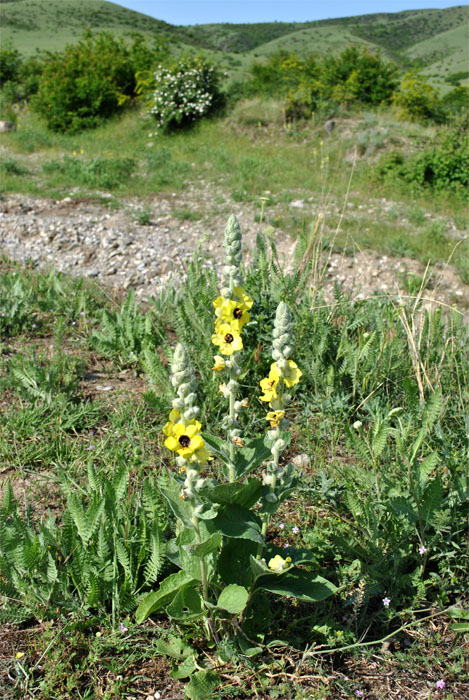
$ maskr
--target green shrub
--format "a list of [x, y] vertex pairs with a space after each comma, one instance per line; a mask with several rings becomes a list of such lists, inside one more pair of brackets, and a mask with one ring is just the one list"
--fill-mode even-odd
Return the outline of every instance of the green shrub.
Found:
[[469, 111], [469, 86], [460, 86], [455, 88], [442, 97], [441, 103], [443, 108], [450, 116], [460, 114], [467, 114]]
[[407, 158], [400, 152], [392, 152], [381, 159], [377, 167], [377, 175], [379, 180], [397, 179], [415, 186], [430, 188], [437, 191], [444, 190], [451, 190], [459, 196], [467, 196], [467, 189], [469, 185], [469, 145], [467, 137], [460, 129], [454, 128], [447, 131], [441, 139], [434, 145], [412, 156]]
[[45, 118], [48, 127], [55, 131], [62, 132], [66, 131], [73, 132], [96, 126], [103, 118], [107, 118], [121, 109], [135, 94], [135, 72], [130, 50], [126, 47], [122, 39], [117, 39], [109, 33], [102, 32], [94, 36], [88, 35], [76, 44], [67, 46], [63, 53], [50, 55], [39, 81], [39, 90], [32, 103], [34, 109]]
[[151, 100], [151, 114], [155, 117], [157, 128], [163, 131], [169, 131], [190, 125], [202, 117], [214, 112], [223, 105], [225, 99], [220, 87], [220, 77], [216, 69], [201, 56], [183, 58], [177, 63], [169, 67], [160, 66], [154, 75], [155, 87]]
[[429, 85], [425, 76], [412, 72], [408, 72], [403, 77], [399, 88], [395, 93], [393, 97], [393, 103], [397, 107], [399, 117], [413, 121], [441, 121], [441, 111], [438, 94], [436, 89]]
[[19, 51], [11, 46], [9, 47], [0, 49], [0, 85], [2, 86], [9, 81], [15, 81], [17, 78], [20, 70], [21, 62], [21, 57]]

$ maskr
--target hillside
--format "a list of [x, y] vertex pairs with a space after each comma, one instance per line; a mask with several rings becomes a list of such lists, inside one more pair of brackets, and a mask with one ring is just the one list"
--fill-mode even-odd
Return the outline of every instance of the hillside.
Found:
[[121, 35], [139, 32], [153, 38], [159, 37], [167, 39], [176, 53], [189, 49], [203, 50], [216, 59], [235, 77], [254, 58], [265, 56], [281, 49], [295, 51], [300, 54], [329, 51], [336, 52], [351, 44], [367, 45], [372, 50], [378, 50], [407, 68], [414, 66], [423, 67], [433, 82], [444, 87], [444, 76], [467, 68], [469, 58], [467, 29], [469, 18], [469, 7], [457, 6], [441, 10], [411, 10], [395, 13], [380, 13], [301, 23], [273, 22], [250, 24], [205, 24], [190, 26], [176, 26], [103, 0], [1, 0], [0, 5], [0, 18], [3, 45], [10, 43], [24, 54], [30, 55], [39, 50], [61, 50], [66, 44], [76, 42], [87, 28], [96, 31], [106, 30]]

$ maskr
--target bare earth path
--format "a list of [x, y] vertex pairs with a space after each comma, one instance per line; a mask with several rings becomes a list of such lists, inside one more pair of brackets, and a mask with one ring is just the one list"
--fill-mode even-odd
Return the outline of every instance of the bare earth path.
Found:
[[[143, 300], [162, 290], [171, 276], [179, 276], [199, 246], [208, 266], [215, 265], [219, 270], [223, 256], [223, 233], [227, 218], [233, 212], [240, 220], [245, 251], [249, 254], [255, 244], [256, 236], [264, 227], [254, 221], [259, 211], [252, 203], [230, 202], [221, 191], [191, 187], [182, 192], [155, 196], [145, 209], [149, 222], [144, 225], [137, 222], [143, 207], [138, 201], [129, 200], [118, 210], [106, 207], [102, 200], [87, 197], [58, 200], [27, 197], [23, 195], [6, 195], [0, 202], [0, 252], [16, 261], [34, 260], [40, 268], [53, 266], [58, 270], [80, 276], [96, 278], [117, 291], [133, 288]], [[384, 294], [410, 293], [403, 281], [410, 275], [423, 276], [424, 267], [413, 259], [388, 257], [372, 251], [356, 251], [352, 257], [337, 252], [327, 255], [322, 262], [323, 284], [329, 297], [336, 282], [359, 299], [377, 292]], [[469, 306], [469, 285], [464, 285], [449, 265], [438, 265], [433, 269], [426, 297], [464, 309]], [[286, 234], [275, 232], [275, 239], [280, 256], [288, 269], [292, 265], [295, 242]], [[314, 221], [314, 205], [309, 205], [304, 217]], [[210, 214], [200, 215], [201, 203]]]

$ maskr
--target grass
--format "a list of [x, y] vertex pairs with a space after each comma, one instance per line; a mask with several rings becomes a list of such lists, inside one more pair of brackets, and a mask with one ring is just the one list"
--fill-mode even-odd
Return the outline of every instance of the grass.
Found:
[[[357, 690], [376, 700], [391, 690], [410, 700], [422, 691], [437, 699], [436, 681], [445, 679], [445, 699], [462, 700], [468, 676], [464, 665], [465, 635], [452, 629], [451, 606], [464, 604], [466, 562], [464, 468], [467, 460], [463, 416], [467, 398], [467, 329], [458, 313], [424, 312], [421, 307], [421, 281], [408, 279], [408, 291], [415, 297], [397, 308], [393, 300], [374, 297], [353, 304], [339, 291], [333, 303], [325, 304], [319, 292], [307, 292], [296, 276], [286, 277], [271, 264], [261, 241], [253, 265], [247, 269], [246, 287], [254, 298], [252, 323], [246, 327], [244, 392], [252, 404], [241, 420], [246, 435], [263, 433], [265, 408], [255, 399], [258, 383], [268, 367], [273, 312], [280, 297], [294, 309], [295, 357], [304, 374], [289, 412], [292, 438], [284, 459], [303, 455], [299, 491], [282, 505], [269, 527], [268, 540], [274, 546], [295, 545], [314, 551], [317, 569], [340, 587], [337, 595], [314, 605], [268, 595], [257, 600], [260, 627], [251, 632], [262, 646], [262, 653], [249, 659], [227, 646], [222, 685], [210, 693], [210, 699], [355, 697]], [[174, 467], [161, 435], [169, 409], [167, 363], [169, 348], [177, 338], [188, 343], [198, 376], [202, 419], [208, 430], [218, 434], [224, 406], [213, 377], [210, 338], [213, 321], [210, 301], [216, 294], [216, 277], [201, 274], [201, 261], [190, 265], [181, 288], [147, 304], [152, 327], [157, 323], [151, 354], [161, 362], [149, 365], [138, 321], [130, 327], [126, 317], [139, 318], [145, 311], [134, 307], [132, 297], [123, 305], [98, 286], [53, 272], [49, 274], [4, 261], [2, 269], [2, 324], [0, 459], [4, 468], [0, 517], [8, 544], [13, 532], [38, 532], [35, 547], [45, 554], [27, 574], [28, 586], [10, 579], [11, 570], [20, 565], [21, 535], [6, 565], [2, 559], [0, 616], [4, 622], [1, 680], [11, 700], [27, 697], [106, 698], [163, 692], [182, 697], [184, 684], [161, 651], [170, 634], [194, 640], [208, 662], [216, 661], [199, 624], [175, 625], [161, 612], [144, 625], [135, 625], [134, 610], [139, 597], [129, 595], [123, 567], [117, 561], [109, 590], [101, 599], [98, 586], [93, 597], [84, 582], [89, 573], [83, 557], [77, 563], [70, 515], [73, 504], [89, 504], [98, 487], [109, 499], [113, 482], [121, 495], [112, 517], [131, 533], [146, 480]], [[414, 522], [398, 507], [400, 494], [413, 504], [405, 461], [415, 448], [430, 467], [418, 477], [434, 491], [435, 500], [419, 536]], [[133, 336], [138, 360], [123, 371], [122, 355]], [[88, 541], [87, 556], [96, 556], [98, 538]], [[21, 607], [15, 603], [14, 585], [23, 586]], [[417, 553], [423, 537], [429, 557]], [[389, 609], [381, 604], [384, 596], [392, 599]], [[112, 386], [111, 392], [101, 392], [97, 385]], [[171, 518], [164, 536], [171, 537]], [[96, 335], [109, 339], [96, 345]], [[7, 479], [14, 490], [8, 497]], [[149, 492], [158, 499], [155, 485]]]

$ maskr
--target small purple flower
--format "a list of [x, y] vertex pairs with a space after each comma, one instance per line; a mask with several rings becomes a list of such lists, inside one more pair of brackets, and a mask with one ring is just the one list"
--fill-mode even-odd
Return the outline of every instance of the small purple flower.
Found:
[[37, 327], [36, 326], [36, 324], [34, 323], [30, 326], [33, 328]]
[[81, 311], [80, 314], [81, 316], [85, 316], [85, 312], [83, 311]]
[[355, 695], [359, 697], [363, 697], [364, 696], [364, 692], [361, 690], [356, 690], [355, 693]]
[[391, 601], [392, 600], [387, 597], [386, 597], [382, 599], [383, 606], [385, 607], [389, 607]]
[[299, 528], [296, 526], [295, 525], [292, 529], [292, 533], [294, 534], [298, 534], [299, 532]]
[[282, 522], [281, 524], [280, 522], [278, 526], [280, 530], [283, 530], [285, 526], [286, 525]]
[[436, 688], [439, 689], [443, 689], [445, 686], [446, 685], [444, 680], [442, 679], [441, 679], [436, 682]]
[[128, 630], [128, 628], [121, 622], [119, 626], [120, 632], [123, 633], [127, 632]]
[[88, 451], [94, 449], [95, 447], [94, 443], [93, 445], [92, 443], [90, 446], [86, 448]]
[[419, 549], [419, 554], [423, 556], [428, 551], [426, 547], [423, 544]]

